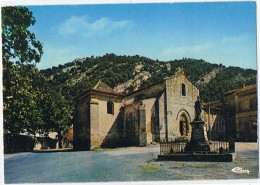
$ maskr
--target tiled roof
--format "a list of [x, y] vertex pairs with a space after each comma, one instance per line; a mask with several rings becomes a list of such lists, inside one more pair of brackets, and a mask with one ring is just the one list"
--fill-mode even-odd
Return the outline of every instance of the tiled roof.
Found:
[[91, 89], [95, 90], [103, 92], [116, 93], [118, 92], [116, 92], [110, 87], [106, 84], [99, 80], [99, 82], [94, 86], [95, 87]]
[[242, 88], [235, 89], [225, 92], [225, 95], [230, 94], [240, 93], [243, 92], [251, 90], [256, 89], [256, 84], [251, 84], [253, 85], [249, 85], [245, 86]]
[[215, 101], [208, 103], [203, 103], [204, 108], [205, 107], [208, 107], [209, 103], [211, 107], [212, 106], [222, 106], [222, 102], [218, 100], [216, 101]]
[[241, 93], [246, 91], [250, 91], [256, 89], [256, 84], [252, 84], [254, 85], [249, 85], [242, 88], [235, 92], [237, 95], [237, 93]]
[[79, 100], [83, 98], [84, 97], [88, 96], [89, 94], [94, 92], [95, 93], [100, 93], [104, 95], [111, 95], [120, 96], [122, 98], [124, 95], [121, 93], [119, 93], [115, 91], [110, 87], [106, 84], [102, 82], [99, 80], [98, 82], [93, 88], [89, 89], [88, 90], [83, 92], [76, 97], [74, 98], [77, 100]]

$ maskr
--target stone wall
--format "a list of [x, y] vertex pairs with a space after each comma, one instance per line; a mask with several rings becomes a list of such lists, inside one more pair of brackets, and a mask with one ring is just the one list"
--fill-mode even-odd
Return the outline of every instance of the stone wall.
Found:
[[140, 136], [139, 138], [140, 146], [145, 146], [150, 144], [154, 141], [156, 141], [156, 137], [158, 130], [158, 115], [156, 115], [156, 98], [148, 98], [150, 99], [146, 99], [142, 100], [142, 105], [139, 106], [139, 112], [140, 130], [139, 128]]
[[[167, 116], [166, 114], [168, 140], [169, 139], [174, 139], [177, 137], [181, 136], [180, 129], [180, 118], [182, 115], [186, 118], [187, 122], [188, 130], [188, 137], [190, 137], [191, 133], [191, 129], [190, 122], [193, 121], [195, 112], [194, 107], [195, 103], [197, 99], [197, 96], [199, 96], [199, 90], [185, 77], [186, 76], [182, 74], [175, 77], [173, 77], [166, 79], [166, 110]], [[182, 88], [182, 84], [186, 85], [185, 86], [185, 97], [183, 94]]]
[[[222, 110], [217, 108], [211, 108], [210, 111], [210, 124], [211, 138], [208, 133], [208, 139], [215, 140], [224, 140], [226, 136], [227, 126], [228, 123], [226, 122], [225, 118], [222, 113]], [[206, 123], [206, 127], [207, 133], [209, 130], [209, 116], [208, 107], [204, 112], [204, 120]]]
[[[95, 101], [99, 102], [98, 103], [99, 115], [98, 121], [98, 125], [95, 120], [90, 124], [98, 126], [98, 131], [95, 133], [99, 134], [99, 140], [95, 135], [91, 133], [91, 137], [93, 141], [95, 137], [95, 143], [92, 143], [92, 146], [96, 146], [107, 147], [111, 148], [120, 146], [122, 145], [121, 141], [122, 139], [123, 123], [122, 100], [117, 98], [112, 97], [98, 96], [100, 97], [95, 96]], [[107, 106], [107, 102], [111, 102], [113, 105], [113, 110], [112, 114], [107, 111], [108, 107]]]
[[158, 104], [157, 97], [155, 98], [151, 98], [143, 100], [143, 104], [145, 105], [146, 115], [146, 131], [148, 135], [147, 134], [147, 139], [146, 143], [149, 144], [153, 142], [159, 142], [160, 139], [159, 134], [159, 125]]
[[235, 118], [237, 103], [236, 104], [237, 98], [232, 94], [229, 95], [225, 95], [225, 104], [223, 108], [224, 108], [224, 112], [225, 120], [227, 124], [226, 131], [226, 135], [230, 138], [236, 139], [236, 127]]
[[8, 153], [25, 152], [32, 152], [33, 150], [50, 149], [54, 149], [58, 148], [58, 139], [54, 139], [50, 137], [46, 136], [40, 136], [35, 137], [32, 135], [21, 135], [13, 136], [10, 134], [4, 134], [4, 153]]
[[167, 126], [166, 113], [167, 115], [166, 109], [166, 105], [167, 105], [165, 101], [166, 101], [165, 94], [166, 94], [165, 91], [158, 97], [158, 120], [159, 124], [158, 122], [159, 130], [159, 139], [162, 140], [166, 139], [167, 133]]
[[74, 116], [73, 136], [73, 148], [76, 150], [89, 150], [90, 148], [90, 98], [87, 98], [77, 103], [76, 108], [76, 110]]
[[[145, 146], [150, 144], [153, 142], [160, 142], [159, 111], [159, 106], [161, 106], [161, 111], [164, 111], [164, 99], [161, 99], [160, 104], [159, 103], [160, 98], [165, 90], [165, 85], [162, 81], [149, 87], [137, 91], [126, 96], [123, 102], [125, 106], [124, 110], [125, 114], [125, 120], [124, 124], [125, 126], [125, 130], [129, 130], [125, 133], [126, 139], [126, 143], [129, 145], [134, 145]], [[165, 125], [164, 118], [164, 113], [161, 114], [162, 125]], [[132, 138], [132, 141], [131, 141], [127, 138]]]
[[139, 145], [139, 130], [142, 129], [139, 125], [139, 115], [138, 111], [139, 111], [140, 102], [135, 102], [133, 103], [125, 106], [124, 109], [124, 127], [123, 132], [125, 145], [128, 146], [134, 145], [137, 146]]
[[229, 124], [228, 129], [226, 134], [230, 137], [234, 138], [238, 141], [257, 141], [257, 91], [256, 85], [251, 85], [249, 86], [244, 86], [244, 87], [233, 92], [228, 94], [225, 94], [225, 112], [226, 122]]
[[125, 119], [124, 124], [125, 136], [127, 145], [134, 145], [145, 146], [150, 144], [153, 142], [159, 142], [160, 138], [159, 132], [158, 111], [158, 102], [156, 97], [152, 98], [141, 100], [125, 106], [124, 111]]
[[[242, 88], [229, 91], [225, 93], [225, 97], [223, 102], [219, 102], [221, 101], [211, 103], [214, 108], [212, 108], [210, 114], [212, 139], [215, 140], [224, 140], [235, 139], [238, 141], [257, 141], [257, 100], [256, 85], [251, 85], [249, 86], [245, 86]], [[205, 120], [208, 124], [208, 106], [205, 110]]]
[[123, 101], [124, 105], [128, 105], [133, 103], [134, 102], [141, 100], [147, 99], [155, 97], [157, 97], [165, 90], [165, 86], [164, 82], [160, 82], [160, 83], [155, 84], [139, 90], [132, 93], [126, 96], [124, 100]]
[[251, 111], [247, 112], [244, 112], [236, 114], [236, 126], [237, 140], [240, 141], [257, 141], [257, 111]]
[[236, 112], [235, 116], [236, 132], [236, 137], [238, 141], [257, 141], [257, 98], [256, 91], [248, 93], [239, 95], [236, 96], [237, 104]]
[[[109, 96], [105, 96], [96, 94], [92, 94], [92, 95], [85, 99], [77, 103], [76, 111], [74, 129], [74, 149], [79, 150], [89, 150], [96, 147], [117, 147], [122, 145], [123, 120], [122, 109], [122, 99], [117, 97]], [[107, 108], [107, 101], [112, 103], [113, 112], [108, 114]]]
[[89, 103], [89, 109], [90, 113], [89, 120], [90, 118], [89, 124], [90, 122], [90, 149], [92, 149], [94, 147], [100, 146], [100, 145], [102, 141], [100, 139], [100, 127], [99, 116], [100, 118], [99, 109], [99, 101], [96, 99], [91, 98], [90, 102]]

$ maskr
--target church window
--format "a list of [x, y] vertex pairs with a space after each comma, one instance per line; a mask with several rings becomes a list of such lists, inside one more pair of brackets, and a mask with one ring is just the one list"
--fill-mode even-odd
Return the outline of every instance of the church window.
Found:
[[184, 83], [183, 82], [181, 88], [182, 86], [181, 90], [182, 88], [182, 96], [186, 96], [186, 87]]
[[107, 103], [107, 114], [114, 114], [114, 106], [113, 102], [109, 101]]

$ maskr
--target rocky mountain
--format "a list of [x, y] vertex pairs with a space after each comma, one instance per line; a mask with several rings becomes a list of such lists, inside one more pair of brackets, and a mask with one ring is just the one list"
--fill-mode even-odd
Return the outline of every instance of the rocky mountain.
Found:
[[229, 90], [243, 86], [243, 83], [248, 84], [256, 83], [256, 77], [257, 71], [250, 69], [244, 69], [237, 67], [226, 67], [221, 64], [213, 64], [200, 59], [200, 60], [188, 58], [184, 58], [180, 60], [163, 61], [155, 60], [136, 55], [134, 56], [118, 56], [114, 54], [107, 54], [100, 57], [94, 57], [94, 56], [78, 59], [68, 63], [40, 71], [45, 75], [56, 90], [61, 91], [65, 97], [72, 100], [78, 94], [92, 87], [100, 80], [119, 92], [126, 93], [133, 91], [156, 82], [165, 77], [174, 75], [177, 69], [181, 67], [189, 78], [200, 90], [201, 97], [205, 101], [221, 100], [223, 93]]

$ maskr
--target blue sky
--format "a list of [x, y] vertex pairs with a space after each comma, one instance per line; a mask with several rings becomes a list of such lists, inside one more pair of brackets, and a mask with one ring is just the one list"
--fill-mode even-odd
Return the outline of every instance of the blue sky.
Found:
[[70, 62], [76, 58], [80, 58], [93, 56], [102, 56], [107, 53], [114, 53], [118, 55], [138, 55], [160, 60], [167, 61], [185, 57], [205, 60], [212, 63], [221, 63], [226, 66], [236, 66], [247, 68], [256, 69], [256, 11], [254, 2], [224, 2], [220, 3], [193, 3], [137, 4], [97, 5], [73, 5], [31, 6], [27, 7], [33, 12], [33, 15], [36, 19], [36, 24], [30, 29], [35, 33], [37, 38], [43, 43], [44, 49], [44, 53], [41, 63], [36, 66], [41, 69], [47, 68]]

